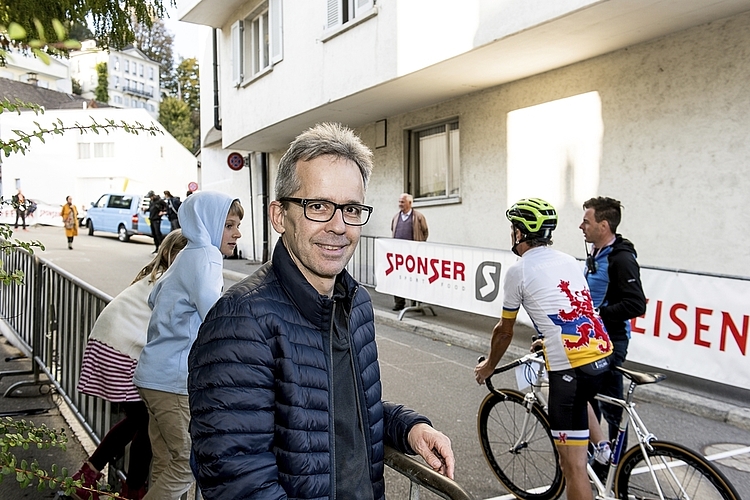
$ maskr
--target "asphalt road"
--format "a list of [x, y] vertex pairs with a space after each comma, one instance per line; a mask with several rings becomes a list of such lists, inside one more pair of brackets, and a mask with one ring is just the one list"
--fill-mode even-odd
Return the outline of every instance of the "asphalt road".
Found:
[[[383, 385], [384, 398], [407, 405], [429, 416], [436, 427], [446, 433], [452, 440], [457, 459], [456, 480], [479, 499], [510, 498], [492, 474], [481, 453], [476, 432], [476, 412], [487, 390], [474, 382], [471, 372], [477, 357], [477, 352], [409, 333], [384, 324], [378, 324], [377, 329]], [[112, 296], [128, 285], [139, 269], [150, 260], [153, 247], [150, 238], [136, 237], [129, 243], [121, 243], [113, 236], [90, 236], [83, 234], [74, 240], [74, 250], [68, 250], [62, 228], [38, 227], [16, 234], [24, 240], [40, 239], [47, 249], [39, 255]], [[743, 498], [750, 498], [750, 432], [725, 424], [655, 404], [639, 403], [638, 410], [650, 430], [661, 439], [678, 442], [709, 456], [727, 451], [738, 454], [716, 461]], [[387, 478], [389, 499], [408, 498], [408, 483], [401, 477], [389, 471]], [[508, 374], [496, 381], [499, 387], [512, 387], [515, 383], [512, 375]], [[433, 494], [423, 491], [422, 498], [437, 498]]]

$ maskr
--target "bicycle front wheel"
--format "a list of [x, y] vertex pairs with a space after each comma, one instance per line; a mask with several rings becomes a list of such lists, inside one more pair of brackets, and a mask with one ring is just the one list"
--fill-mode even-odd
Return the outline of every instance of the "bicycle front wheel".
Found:
[[551, 500], [559, 497], [564, 487], [562, 472], [559, 466], [558, 455], [551, 433], [547, 415], [538, 404], [527, 406], [524, 400], [524, 395], [514, 390], [504, 389], [498, 391], [503, 397], [490, 393], [481, 404], [478, 416], [478, 431], [483, 453], [489, 465], [500, 482], [516, 497], [526, 500]]
[[[620, 499], [658, 499], [660, 490], [666, 500], [740, 500], [739, 495], [723, 474], [712, 464], [699, 454], [678, 444], [660, 441], [652, 441], [645, 459], [639, 446], [635, 446], [626, 452], [617, 469], [615, 486], [616, 496]], [[651, 468], [654, 473], [652, 477]]]

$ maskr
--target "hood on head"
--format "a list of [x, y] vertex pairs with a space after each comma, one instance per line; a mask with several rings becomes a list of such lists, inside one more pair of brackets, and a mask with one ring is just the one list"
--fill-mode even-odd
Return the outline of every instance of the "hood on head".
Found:
[[225, 224], [229, 209], [234, 199], [230, 196], [224, 193], [209, 191], [201, 191], [193, 194], [183, 201], [178, 212], [178, 218], [183, 234], [188, 240], [191, 246], [206, 246], [210, 245], [220, 248]]

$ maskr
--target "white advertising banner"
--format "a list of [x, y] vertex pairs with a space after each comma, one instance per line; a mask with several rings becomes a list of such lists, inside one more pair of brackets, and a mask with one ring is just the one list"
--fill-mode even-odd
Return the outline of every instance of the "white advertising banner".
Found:
[[[56, 226], [63, 227], [63, 221], [61, 215], [62, 205], [50, 205], [43, 202], [37, 202], [37, 207], [33, 214], [26, 216], [26, 226], [32, 226], [38, 224], [52, 226]], [[0, 223], [10, 225], [14, 225], [16, 218], [16, 210], [9, 204], [2, 204], [0, 207]], [[19, 229], [21, 229], [21, 221], [19, 217]]]
[[447, 245], [396, 239], [378, 238], [375, 243], [375, 267], [377, 291], [427, 303], [499, 318], [502, 307], [502, 284], [506, 269], [516, 261], [517, 257], [509, 251]]
[[750, 388], [750, 366], [747, 356], [750, 309], [750, 281], [710, 276], [704, 276], [660, 270], [641, 269], [643, 287], [648, 300], [646, 315], [631, 321], [632, 334], [629, 346], [628, 359], [643, 364], [743, 388]]
[[[750, 387], [750, 363], [746, 360], [750, 327], [750, 281], [712, 276], [704, 276], [660, 270], [642, 269], [641, 276], [648, 303], [646, 315], [632, 320], [632, 338], [629, 346], [628, 359], [638, 363], [743, 388]], [[506, 271], [518, 258], [509, 251], [457, 246], [383, 238], [378, 238], [375, 243], [375, 271], [377, 291], [427, 303], [498, 318], [502, 309], [502, 286]], [[522, 312], [517, 320], [530, 326], [529, 318]]]

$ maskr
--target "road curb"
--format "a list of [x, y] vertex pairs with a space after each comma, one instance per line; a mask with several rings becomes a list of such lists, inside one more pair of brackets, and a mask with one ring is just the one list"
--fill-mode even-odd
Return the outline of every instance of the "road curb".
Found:
[[[636, 400], [660, 404], [695, 415], [726, 423], [745, 430], [750, 430], [750, 409], [726, 403], [661, 385], [641, 385], [636, 392]], [[409, 318], [398, 319], [397, 314], [375, 309], [374, 313], [376, 322], [395, 328], [475, 351], [484, 354], [488, 353], [490, 348], [490, 340], [442, 326], [424, 322], [417, 319]], [[514, 346], [510, 346], [505, 358], [516, 358], [525, 355], [527, 351]]]

